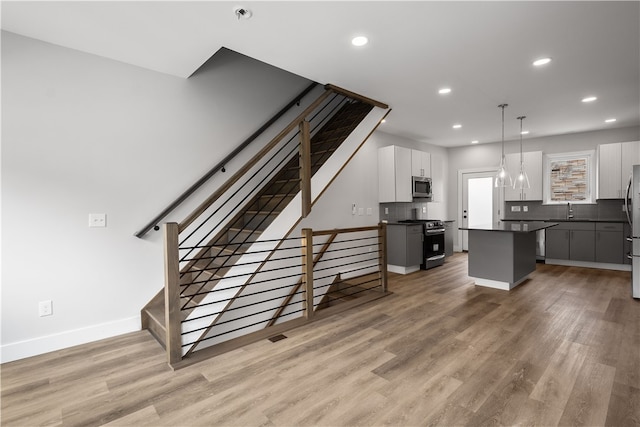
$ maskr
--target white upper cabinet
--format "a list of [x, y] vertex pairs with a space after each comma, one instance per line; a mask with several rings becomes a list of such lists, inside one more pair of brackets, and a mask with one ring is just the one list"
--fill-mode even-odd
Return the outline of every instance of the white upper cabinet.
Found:
[[632, 142], [603, 144], [598, 146], [598, 199], [618, 199], [625, 198], [626, 186], [634, 164], [640, 164], [640, 142]]
[[[512, 187], [505, 187], [505, 201], [521, 201], [530, 200], [532, 201], [543, 200], [543, 177], [542, 173], [543, 167], [543, 151], [523, 152], [523, 159], [525, 171], [529, 179], [530, 188], [526, 189], [515, 189]], [[520, 152], [505, 155], [507, 169], [514, 181], [516, 180], [520, 170]]]
[[412, 162], [411, 149], [397, 146], [386, 146], [378, 149], [378, 154], [379, 202], [383, 203], [392, 202], [413, 202], [412, 194], [411, 165]]
[[417, 150], [411, 150], [411, 170], [412, 176], [427, 177], [431, 177], [431, 157], [430, 153]]
[[633, 171], [633, 166], [640, 163], [640, 144], [639, 140], [634, 142], [625, 142], [621, 144], [621, 184], [622, 198], [626, 197], [626, 188]]

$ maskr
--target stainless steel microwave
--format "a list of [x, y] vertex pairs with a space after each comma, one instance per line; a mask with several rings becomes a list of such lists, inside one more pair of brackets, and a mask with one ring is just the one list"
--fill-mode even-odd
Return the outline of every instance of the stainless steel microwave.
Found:
[[412, 176], [412, 195], [414, 199], [421, 199], [432, 200], [432, 179], [426, 177]]

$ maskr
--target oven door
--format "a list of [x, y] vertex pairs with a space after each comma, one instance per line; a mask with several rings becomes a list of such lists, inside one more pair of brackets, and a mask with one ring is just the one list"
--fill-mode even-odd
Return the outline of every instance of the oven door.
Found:
[[424, 262], [421, 267], [425, 269], [440, 265], [444, 262], [445, 254], [445, 236], [444, 229], [435, 229], [433, 230], [426, 230], [425, 233], [423, 247], [423, 254]]

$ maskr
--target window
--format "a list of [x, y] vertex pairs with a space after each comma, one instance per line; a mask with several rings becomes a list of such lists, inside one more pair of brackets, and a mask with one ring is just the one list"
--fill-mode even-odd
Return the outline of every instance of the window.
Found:
[[580, 203], [596, 203], [593, 196], [595, 185], [595, 176], [592, 165], [595, 153], [594, 151], [585, 151], [581, 152], [552, 154], [545, 155], [544, 188], [544, 203], [549, 204]]

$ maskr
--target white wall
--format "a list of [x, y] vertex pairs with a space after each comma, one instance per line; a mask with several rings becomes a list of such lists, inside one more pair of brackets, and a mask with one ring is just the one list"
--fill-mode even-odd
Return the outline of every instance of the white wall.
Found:
[[[185, 80], [4, 32], [2, 44], [2, 362], [139, 329], [139, 311], [163, 286], [162, 248], [158, 232], [145, 240], [132, 236], [142, 226], [311, 82], [305, 79], [229, 51], [221, 51], [218, 58]], [[107, 213], [107, 228], [88, 228], [88, 213]], [[38, 318], [38, 301], [53, 300], [53, 316]]]
[[[541, 151], [545, 153], [560, 153], [587, 150], [595, 150], [599, 144], [640, 140], [640, 127], [626, 127], [607, 130], [559, 135], [537, 138], [523, 138], [523, 151]], [[458, 218], [458, 203], [460, 195], [458, 193], [458, 170], [492, 167], [497, 169], [501, 154], [501, 143], [496, 143], [464, 146], [448, 149], [449, 162], [448, 169], [448, 212]], [[505, 142], [505, 153], [512, 153], [519, 152], [519, 140]], [[458, 233], [455, 233], [455, 246], [459, 246]]]

